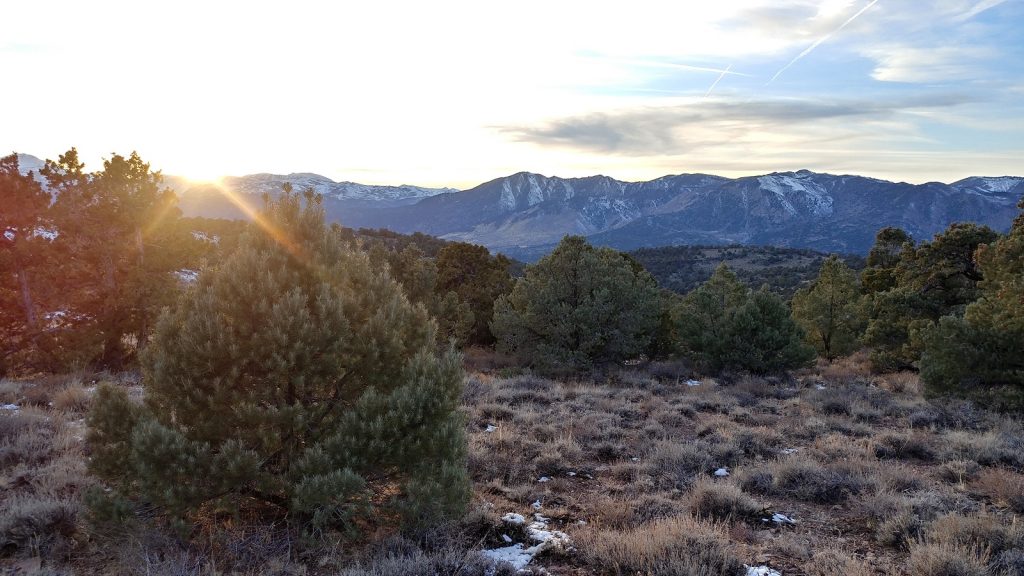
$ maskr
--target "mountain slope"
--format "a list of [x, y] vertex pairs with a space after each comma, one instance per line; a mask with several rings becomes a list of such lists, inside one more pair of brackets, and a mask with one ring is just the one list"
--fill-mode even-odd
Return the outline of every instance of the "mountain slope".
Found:
[[1016, 203], [1024, 193], [1024, 179], [1015, 177], [968, 178], [952, 184], [934, 183], [914, 185], [858, 176], [840, 176], [803, 170], [734, 179], [696, 174], [668, 176], [647, 182], [622, 182], [604, 176], [565, 179], [522, 173], [497, 179], [461, 193], [434, 196], [409, 205], [374, 212], [349, 225], [387, 227], [404, 232], [419, 231], [448, 238], [479, 243], [517, 257], [535, 258], [566, 234], [583, 234], [596, 243], [621, 249], [684, 244], [747, 244], [784, 246], [848, 253], [866, 253], [878, 229], [885, 226], [900, 226], [919, 239], [929, 238], [956, 221], [974, 221], [1005, 231], [1017, 213]]

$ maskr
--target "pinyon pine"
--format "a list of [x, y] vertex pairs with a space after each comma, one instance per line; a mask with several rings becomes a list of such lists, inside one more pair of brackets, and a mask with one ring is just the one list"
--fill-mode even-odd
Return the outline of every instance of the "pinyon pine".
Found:
[[308, 192], [303, 199], [287, 190], [278, 201], [270, 203], [234, 253], [218, 268], [204, 271], [175, 308], [162, 315], [143, 359], [145, 403], [137, 407], [120, 388], [102, 388], [90, 418], [91, 470], [128, 496], [152, 503], [179, 516], [208, 505], [233, 506], [253, 499], [284, 511], [308, 528], [351, 527], [377, 506], [397, 514], [409, 524], [460, 512], [468, 498], [463, 421], [457, 410], [462, 375], [459, 359], [453, 352], [439, 356], [434, 351], [434, 325], [421, 305], [410, 304], [397, 283], [365, 254], [342, 241], [337, 230], [326, 227], [319, 198]]

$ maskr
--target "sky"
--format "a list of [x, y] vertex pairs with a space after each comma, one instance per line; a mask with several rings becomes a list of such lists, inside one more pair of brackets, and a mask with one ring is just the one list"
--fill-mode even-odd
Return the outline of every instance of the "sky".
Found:
[[0, 111], [0, 152], [16, 151], [52, 159], [74, 145], [89, 168], [100, 168], [102, 158], [135, 151], [164, 173], [202, 179], [261, 172], [316, 172], [336, 180], [465, 188], [521, 170], [568, 177], [603, 174], [626, 180], [646, 180], [669, 174], [700, 172], [732, 177], [798, 169], [857, 174], [908, 182], [952, 181], [971, 175], [1024, 175], [1024, 0], [796, 0], [632, 1], [521, 0], [516, 2], [376, 1], [368, 2], [184, 0], [152, 1], [20, 0], [0, 8]]

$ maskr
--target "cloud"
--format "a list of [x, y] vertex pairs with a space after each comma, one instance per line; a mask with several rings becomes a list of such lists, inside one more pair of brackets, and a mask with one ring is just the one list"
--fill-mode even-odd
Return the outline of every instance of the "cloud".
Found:
[[988, 70], [982, 65], [984, 61], [994, 55], [992, 50], [979, 46], [970, 46], [957, 44], [938, 46], [917, 46], [894, 44], [883, 44], [865, 49], [864, 54], [875, 60], [876, 64], [871, 74], [875, 80], [887, 82], [921, 83], [944, 82], [967, 79], [989, 74]]
[[591, 152], [631, 155], [656, 155], [668, 150], [679, 151], [698, 145], [707, 145], [760, 134], [806, 130], [808, 124], [826, 123], [832, 127], [837, 120], [857, 119], [857, 123], [889, 120], [901, 112], [951, 107], [978, 101], [978, 97], [961, 93], [945, 93], [888, 100], [839, 100], [825, 101], [806, 99], [765, 99], [750, 101], [723, 100], [711, 101], [703, 99], [677, 106], [647, 107], [589, 114], [557, 119], [540, 125], [499, 127], [500, 131], [517, 141], [546, 146], [563, 146]]
[[836, 28], [819, 38], [813, 43], [802, 51], [788, 63], [777, 71], [768, 82], [769, 84], [775, 80], [785, 71], [791, 67], [798, 61], [811, 53], [820, 45], [842, 30], [856, 19], [862, 14], [876, 4], [880, 0], [871, 0], [870, 2], [844, 21]]

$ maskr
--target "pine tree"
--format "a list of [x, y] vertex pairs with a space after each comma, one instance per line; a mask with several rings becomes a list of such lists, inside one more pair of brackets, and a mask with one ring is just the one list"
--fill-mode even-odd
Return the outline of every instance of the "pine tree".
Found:
[[873, 366], [876, 370], [885, 371], [916, 368], [922, 349], [921, 335], [945, 315], [962, 316], [966, 306], [978, 297], [978, 283], [983, 277], [974, 257], [978, 246], [994, 241], [998, 234], [987, 227], [973, 224], [953, 224], [931, 241], [912, 248], [906, 245], [893, 272], [895, 283], [893, 287], [871, 295], [869, 318], [863, 342], [873, 348], [871, 356]]
[[49, 213], [50, 197], [31, 173], [21, 175], [17, 153], [0, 158], [0, 248], [0, 276], [2, 283], [0, 290], [0, 342], [0, 374], [4, 373], [10, 359], [16, 354], [27, 356], [25, 348], [31, 348], [43, 327], [39, 308], [36, 281], [44, 260], [52, 225]]
[[805, 335], [793, 319], [788, 308], [779, 296], [762, 287], [730, 316], [722, 348], [723, 354], [719, 362], [723, 367], [748, 371], [757, 374], [775, 373], [811, 365], [815, 357], [815, 350], [804, 342]]
[[179, 215], [174, 192], [162, 186], [162, 176], [134, 153], [127, 157], [116, 154], [104, 162], [103, 171], [87, 174], [73, 147], [56, 161], [48, 160], [42, 172], [57, 197], [54, 207], [55, 217], [60, 234], [57, 245], [66, 258], [66, 281], [74, 296], [72, 303], [76, 317], [83, 319], [78, 327], [80, 341], [94, 340], [98, 351], [84, 354], [103, 367], [119, 368], [129, 360], [132, 353], [125, 345], [128, 340], [134, 341], [134, 352], [143, 348], [148, 338], [152, 322], [161, 308], [173, 299], [177, 282], [172, 273], [181, 264], [171, 234], [179, 228], [174, 225]]
[[451, 243], [442, 248], [438, 253], [436, 261], [437, 273], [437, 281], [435, 289], [438, 294], [454, 293], [460, 301], [467, 304], [473, 318], [472, 328], [467, 337], [468, 343], [485, 346], [493, 345], [495, 341], [489, 325], [493, 317], [494, 303], [501, 296], [511, 292], [513, 282], [509, 270], [511, 263], [504, 255], [491, 256], [487, 249], [482, 246], [465, 243]]
[[802, 342], [804, 335], [791, 317], [790, 312], [781, 298], [764, 288], [752, 294], [750, 289], [723, 263], [715, 271], [710, 279], [686, 295], [673, 311], [680, 352], [695, 362], [700, 369], [710, 372], [717, 372], [725, 369], [746, 370], [757, 373], [777, 372], [806, 365], [814, 357], [813, 350]]
[[750, 290], [726, 264], [720, 264], [708, 280], [686, 295], [673, 311], [676, 335], [679, 340], [680, 351], [706, 370], [715, 371], [722, 369], [727, 345], [727, 335], [730, 328], [732, 315], [748, 301]]
[[124, 491], [179, 514], [197, 510], [208, 502], [228, 504], [254, 499], [281, 508], [309, 528], [353, 527], [376, 507], [394, 511], [411, 523], [462, 510], [468, 496], [464, 423], [457, 409], [461, 388], [461, 364], [456, 354], [435, 355], [434, 326], [423, 307], [411, 303], [385, 269], [341, 239], [337, 228], [326, 227], [319, 197], [309, 191], [303, 198], [287, 192], [270, 204], [244, 236], [237, 251], [218, 267], [206, 270], [173, 309], [161, 316], [152, 342], [142, 358], [147, 401], [138, 414], [128, 410], [122, 393], [102, 392], [91, 417], [92, 470]]
[[[1024, 291], [1024, 211], [1007, 234], [990, 244], [979, 245], [976, 255], [977, 266], [982, 279], [977, 286], [979, 298], [967, 306], [962, 318], [954, 314], [942, 317], [938, 325], [923, 332], [924, 350], [921, 361], [921, 375], [932, 393], [952, 393], [983, 398], [992, 403], [1017, 409], [1024, 408]], [[1024, 200], [1018, 206], [1024, 210]]]
[[840, 259], [834, 255], [822, 262], [818, 277], [812, 285], [797, 292], [793, 297], [792, 304], [794, 318], [807, 334], [808, 342], [815, 347], [819, 355], [831, 361], [840, 356], [848, 354], [855, 350], [864, 325], [863, 308], [856, 274]]
[[510, 293], [498, 299], [491, 328], [497, 338], [499, 349], [514, 354], [540, 371], [551, 373], [590, 369], [600, 364], [620, 361], [637, 356], [644, 351], [657, 327], [660, 315], [658, 290], [654, 279], [619, 252], [606, 248], [593, 248], [582, 236], [566, 236], [552, 253], [533, 266], [528, 267], [524, 277], [518, 280]]

